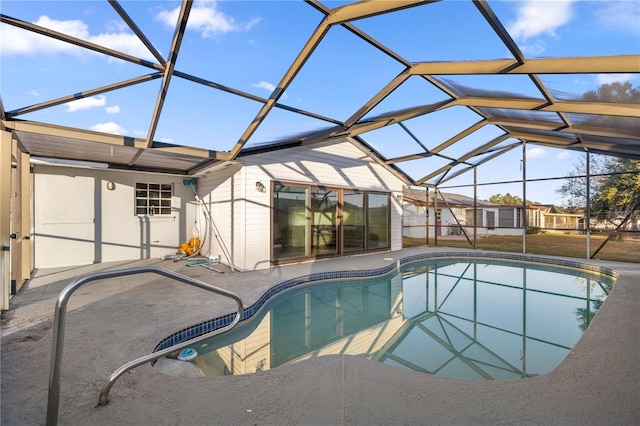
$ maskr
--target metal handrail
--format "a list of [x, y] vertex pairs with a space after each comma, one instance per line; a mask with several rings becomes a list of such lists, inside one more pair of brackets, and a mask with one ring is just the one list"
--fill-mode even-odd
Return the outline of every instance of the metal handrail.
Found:
[[144, 273], [155, 273], [206, 290], [234, 299], [238, 306], [238, 311], [231, 323], [224, 327], [167, 348], [139, 358], [123, 365], [113, 372], [100, 391], [98, 405], [106, 405], [108, 401], [108, 394], [115, 381], [124, 373], [136, 367], [158, 359], [170, 353], [207, 339], [211, 337], [228, 331], [240, 321], [243, 311], [243, 304], [241, 298], [234, 293], [186, 276], [155, 266], [142, 266], [115, 270], [98, 272], [86, 274], [75, 279], [66, 286], [59, 295], [55, 306], [53, 332], [53, 344], [50, 371], [46, 424], [52, 426], [57, 424], [58, 418], [60, 387], [60, 374], [64, 340], [66, 312], [68, 301], [73, 292], [85, 284], [95, 280], [112, 278]]

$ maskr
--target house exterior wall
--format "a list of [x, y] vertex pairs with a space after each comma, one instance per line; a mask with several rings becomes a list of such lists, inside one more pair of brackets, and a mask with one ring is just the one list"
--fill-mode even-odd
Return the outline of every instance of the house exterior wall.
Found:
[[[80, 265], [103, 262], [158, 257], [175, 253], [180, 244], [190, 238], [196, 211], [192, 189], [183, 185], [182, 177], [154, 174], [42, 165], [34, 164], [34, 243], [35, 267], [43, 268]], [[137, 182], [173, 184], [172, 214], [167, 216], [135, 216], [135, 186]], [[107, 182], [113, 182], [116, 187], [112, 190], [107, 189]]]
[[[403, 182], [396, 176], [373, 160], [345, 138], [343, 142], [327, 142], [246, 156], [238, 158], [243, 168], [229, 170], [215, 171], [199, 179], [199, 195], [210, 205], [214, 221], [225, 226], [218, 225], [226, 245], [232, 247], [231, 255], [234, 265], [241, 270], [254, 270], [270, 268], [271, 188], [274, 181], [319, 185], [380, 191], [391, 193], [391, 250], [402, 249], [402, 208], [399, 199], [402, 194]], [[212, 255], [222, 254], [222, 248], [215, 238], [210, 238], [208, 248]], [[255, 185], [260, 181], [266, 188], [262, 193]], [[220, 261], [225, 261], [224, 255]]]

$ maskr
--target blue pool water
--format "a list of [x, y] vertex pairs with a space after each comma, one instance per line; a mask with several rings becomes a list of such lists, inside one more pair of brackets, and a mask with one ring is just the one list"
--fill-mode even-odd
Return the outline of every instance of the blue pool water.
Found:
[[195, 346], [198, 356], [194, 361], [207, 375], [242, 374], [265, 370], [301, 360], [329, 354], [347, 354], [360, 356], [383, 363], [430, 374], [476, 380], [504, 380], [531, 377], [549, 372], [561, 362], [583, 333], [613, 287], [613, 277], [570, 268], [500, 260], [443, 258], [423, 260], [407, 264], [383, 276], [371, 278], [324, 280], [292, 288], [270, 298], [257, 313], [230, 332]]

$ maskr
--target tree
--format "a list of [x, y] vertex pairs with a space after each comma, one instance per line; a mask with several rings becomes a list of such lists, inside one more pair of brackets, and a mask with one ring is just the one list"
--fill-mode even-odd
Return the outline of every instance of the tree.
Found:
[[[606, 157], [599, 157], [592, 155], [590, 167], [590, 192], [591, 210], [593, 214], [611, 212], [619, 215], [629, 212], [632, 208], [637, 208], [640, 201], [640, 161], [626, 158]], [[568, 199], [567, 204], [569, 209], [574, 209], [578, 206], [586, 207], [587, 198], [586, 175], [586, 158], [582, 156], [574, 166], [574, 170], [570, 172], [568, 180], [555, 191]]]
[[[503, 196], [504, 195], [500, 194], [495, 194], [490, 196], [488, 201], [495, 204], [504, 205], [517, 205], [522, 206], [522, 198], [517, 196], [513, 196], [509, 193], [507, 193]], [[527, 200], [527, 205], [539, 205], [539, 202], [534, 202]]]
[[[590, 182], [590, 208], [594, 214], [610, 212], [619, 215], [627, 213], [634, 208], [638, 208], [637, 204], [640, 200], [640, 160], [592, 155], [589, 166]], [[601, 85], [598, 89], [586, 92], [583, 96], [584, 101], [609, 102], [631, 104], [640, 104], [640, 86], [633, 87], [630, 82], [620, 83], [615, 83]], [[568, 208], [572, 210], [576, 205], [586, 207], [586, 164], [586, 160], [583, 156], [574, 166], [574, 170], [568, 175], [572, 176], [555, 192], [568, 198]], [[612, 128], [637, 129], [637, 119], [630, 117], [611, 117], [602, 115], [588, 120], [583, 124], [592, 124], [605, 125]]]

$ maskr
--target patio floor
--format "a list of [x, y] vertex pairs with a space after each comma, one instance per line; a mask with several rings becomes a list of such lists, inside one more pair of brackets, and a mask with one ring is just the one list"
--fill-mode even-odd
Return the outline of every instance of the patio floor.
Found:
[[[237, 425], [241, 424], [268, 425], [522, 424], [639, 425], [640, 417], [640, 264], [577, 259], [617, 270], [620, 274], [616, 285], [587, 331], [562, 363], [551, 373], [530, 379], [511, 381], [465, 381], [421, 374], [346, 355], [320, 357], [255, 374], [209, 378], [170, 377], [147, 365], [128, 372], [113, 386], [108, 406], [95, 408], [101, 386], [115, 368], [150, 351], [163, 338], [180, 329], [234, 310], [234, 303], [200, 290], [151, 274], [97, 281], [79, 289], [69, 301], [62, 373], [59, 424], [82, 425]], [[156, 259], [36, 271], [33, 277], [11, 301], [11, 309], [2, 315], [1, 366], [1, 425], [38, 425], [45, 424], [54, 304], [59, 292], [75, 277], [88, 272], [141, 265], [158, 265], [238, 293], [247, 307], [256, 301], [267, 289], [287, 279], [320, 272], [378, 268], [403, 257], [439, 249], [420, 247], [398, 251], [303, 263], [253, 272], [232, 272], [221, 264], [224, 274], [178, 262]]]

